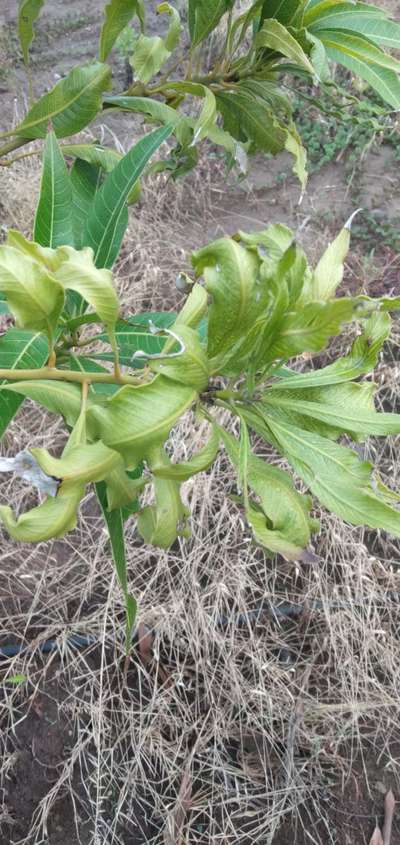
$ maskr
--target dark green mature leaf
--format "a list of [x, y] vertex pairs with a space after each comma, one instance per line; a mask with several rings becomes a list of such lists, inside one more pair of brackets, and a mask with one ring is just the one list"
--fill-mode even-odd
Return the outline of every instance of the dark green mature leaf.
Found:
[[32, 107], [22, 122], [10, 133], [28, 139], [45, 138], [50, 121], [58, 138], [75, 134], [88, 125], [101, 109], [101, 93], [110, 86], [111, 72], [108, 65], [95, 62], [72, 69], [67, 76], [59, 81], [53, 89], [38, 100]]
[[71, 170], [70, 177], [72, 193], [72, 215], [74, 242], [73, 244], [76, 249], [81, 249], [84, 245], [83, 236], [87, 220], [94, 200], [95, 194], [101, 183], [101, 172], [98, 166], [90, 164], [86, 161], [77, 158]]
[[372, 528], [383, 529], [396, 536], [400, 536], [400, 513], [388, 504], [383, 494], [379, 495], [379, 487], [373, 483], [372, 474], [373, 467], [367, 462], [361, 462], [355, 452], [316, 434], [294, 427], [282, 420], [265, 415], [265, 420], [273, 435], [281, 451], [297, 473], [323, 505], [346, 521], [356, 525], [366, 525]]
[[193, 48], [202, 41], [216, 28], [223, 15], [234, 5], [234, 0], [189, 0], [188, 16], [189, 26], [189, 30]]
[[124, 523], [121, 509], [116, 509], [108, 512], [107, 487], [106, 482], [100, 482], [96, 484], [96, 493], [102, 511], [109, 535], [115, 567], [120, 586], [124, 595], [126, 615], [126, 633], [125, 642], [126, 654], [128, 654], [130, 649], [134, 625], [137, 613], [137, 603], [135, 599], [129, 592], [127, 573], [127, 565], [125, 549], [124, 527]]
[[314, 68], [301, 45], [282, 23], [277, 20], [272, 19], [268, 19], [257, 34], [255, 43], [257, 47], [265, 47], [286, 57], [291, 61], [298, 65], [312, 75], [314, 74]]
[[25, 64], [29, 65], [29, 48], [34, 38], [34, 24], [38, 17], [44, 4], [45, 0], [20, 0], [18, 15], [18, 31]]
[[286, 130], [280, 126], [275, 116], [271, 110], [267, 110], [265, 106], [253, 97], [245, 93], [227, 92], [218, 92], [216, 100], [219, 110], [223, 118], [225, 130], [240, 142], [251, 142], [253, 149], [275, 154], [285, 149], [287, 134]]
[[54, 248], [64, 245], [74, 245], [74, 238], [72, 228], [72, 191], [71, 184], [64, 158], [60, 150], [55, 133], [51, 131], [47, 136], [43, 152], [43, 163], [40, 195], [35, 217], [34, 230], [34, 240], [42, 246]]
[[102, 28], [100, 37], [99, 54], [100, 61], [105, 61], [113, 47], [119, 35], [128, 24], [135, 14], [138, 16], [143, 27], [144, 19], [144, 13], [143, 0], [112, 0], [105, 6], [105, 19]]
[[117, 257], [123, 237], [122, 233], [121, 219], [126, 212], [126, 200], [132, 188], [140, 177], [148, 161], [161, 144], [168, 138], [173, 128], [169, 125], [156, 130], [143, 138], [124, 156], [114, 170], [109, 173], [101, 188], [97, 193], [88, 219], [84, 237], [84, 243], [92, 247], [95, 254], [95, 262], [97, 267], [111, 267]]
[[[43, 334], [23, 331], [13, 328], [0, 338], [0, 368], [9, 369], [39, 368], [45, 364], [48, 356], [49, 350], [47, 339]], [[9, 424], [23, 401], [23, 397], [19, 395], [1, 391], [0, 396], [0, 437], [2, 437]]]
[[260, 22], [260, 28], [262, 27], [265, 20], [271, 19], [275, 19], [286, 26], [291, 25], [301, 26], [302, 11], [304, 6], [304, 0], [265, 0], [261, 11]]
[[[149, 355], [161, 353], [166, 342], [165, 336], [156, 335], [149, 330], [149, 323], [161, 328], [170, 328], [175, 321], [176, 315], [170, 312], [153, 312], [148, 314], [142, 314], [132, 318], [128, 321], [120, 321], [116, 323], [115, 338], [120, 354], [120, 363], [127, 366], [141, 368], [146, 364], [146, 359], [134, 358], [135, 352], [142, 351]], [[99, 360], [113, 360], [113, 356], [106, 353], [100, 353], [95, 357]], [[107, 336], [103, 333], [98, 339], [107, 342]]]
[[281, 371], [284, 377], [270, 386], [270, 390], [295, 389], [305, 389], [343, 383], [357, 378], [361, 375], [371, 372], [376, 365], [383, 345], [390, 335], [391, 320], [387, 314], [379, 313], [373, 315], [366, 321], [363, 332], [354, 342], [350, 354], [321, 369], [306, 373], [299, 374], [289, 370]]

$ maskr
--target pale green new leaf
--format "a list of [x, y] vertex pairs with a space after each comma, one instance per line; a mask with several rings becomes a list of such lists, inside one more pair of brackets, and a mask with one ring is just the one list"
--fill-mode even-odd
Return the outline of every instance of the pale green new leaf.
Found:
[[259, 310], [259, 304], [256, 300], [257, 278], [260, 262], [257, 256], [230, 238], [222, 238], [193, 253], [192, 261], [197, 276], [204, 275], [206, 289], [212, 296], [212, 302], [209, 311], [208, 352], [210, 358], [231, 352], [234, 345], [251, 326]]
[[60, 150], [55, 134], [52, 130], [47, 136], [43, 152], [43, 164], [39, 202], [36, 210], [33, 239], [42, 246], [54, 248], [63, 245], [74, 245], [74, 240], [72, 226], [72, 192], [71, 183], [63, 155]]
[[84, 485], [66, 483], [61, 484], [55, 497], [48, 497], [45, 502], [21, 515], [16, 519], [11, 508], [7, 506], [0, 506], [0, 519], [10, 536], [16, 540], [26, 542], [39, 542], [62, 537], [77, 526], [77, 513], [80, 501], [84, 494]]
[[48, 449], [38, 448], [32, 448], [31, 451], [43, 471], [49, 476], [73, 483], [86, 483], [104, 480], [113, 470], [123, 468], [123, 462], [120, 455], [100, 441], [92, 444], [83, 444], [74, 446], [66, 453], [65, 449], [62, 458], [55, 458], [49, 454]]
[[155, 446], [161, 445], [166, 440], [172, 427], [183, 414], [196, 401], [197, 395], [193, 389], [176, 382], [172, 390], [171, 381], [158, 374], [152, 382], [141, 386], [124, 386], [102, 405], [91, 405], [88, 409], [87, 416], [88, 432], [93, 440], [100, 439], [110, 447], [121, 453], [128, 467], [135, 467], [151, 450]]
[[207, 356], [200, 343], [198, 333], [182, 323], [174, 327], [174, 333], [180, 341], [182, 352], [175, 343], [172, 351], [162, 353], [163, 357], [159, 359], [149, 361], [150, 368], [153, 372], [160, 373], [167, 379], [190, 386], [200, 393], [207, 387], [209, 376], [209, 368]]
[[10, 134], [15, 134], [27, 139], [44, 138], [47, 133], [50, 121], [58, 138], [75, 134], [88, 125], [95, 117], [101, 108], [101, 93], [110, 86], [111, 71], [108, 65], [95, 62], [72, 69], [67, 76], [59, 81], [53, 89], [38, 100], [32, 107], [24, 119]]
[[130, 63], [134, 71], [136, 79], [146, 84], [158, 73], [171, 54], [166, 47], [163, 39], [158, 36], [150, 36], [141, 35], [136, 42], [133, 54], [130, 59]]
[[255, 44], [258, 48], [265, 47], [286, 57], [312, 75], [315, 73], [313, 66], [308, 57], [297, 40], [282, 23], [274, 19], [267, 19], [257, 34]]
[[286, 359], [304, 352], [317, 352], [324, 348], [329, 338], [338, 334], [344, 322], [351, 320], [353, 311], [351, 301], [344, 298], [326, 302], [311, 302], [304, 308], [287, 314], [281, 325], [279, 333], [275, 340], [273, 345], [268, 354], [270, 359], [277, 358], [282, 358]]
[[153, 461], [151, 467], [152, 474], [157, 477], [182, 482], [186, 481], [196, 474], [207, 470], [213, 464], [219, 448], [220, 436], [217, 429], [214, 427], [210, 438], [206, 445], [193, 456], [190, 460], [176, 464], [165, 462], [159, 464]]
[[[180, 485], [175, 481], [155, 476], [154, 481], [155, 504], [145, 508], [139, 515], [137, 524], [138, 530], [145, 542], [164, 548], [169, 548], [179, 536], [189, 536], [187, 521], [188, 512], [181, 499], [180, 492]], [[147, 461], [151, 470], [154, 464], [158, 466], [162, 465], [167, 467], [172, 463], [162, 447], [155, 447], [149, 452]]]
[[104, 104], [106, 108], [116, 108], [126, 111], [131, 111], [145, 115], [164, 125], [168, 124], [172, 127], [178, 141], [183, 145], [189, 143], [192, 132], [189, 119], [185, 116], [180, 114], [170, 106], [162, 102], [146, 97], [123, 96], [105, 97]]
[[[97, 143], [84, 143], [80, 144], [64, 144], [60, 146], [63, 154], [65, 156], [82, 160], [103, 170], [108, 173], [118, 164], [122, 157], [122, 155], [113, 149], [103, 146]], [[105, 97], [103, 104], [108, 100]]]
[[[263, 511], [256, 510], [254, 506], [249, 506], [246, 516], [253, 529], [256, 541], [274, 553], [280, 553], [288, 559], [299, 559], [310, 541], [311, 530], [315, 530], [316, 525], [310, 518], [311, 501], [309, 497], [299, 494], [294, 488], [289, 476], [277, 467], [272, 466], [256, 456], [248, 454], [247, 477], [248, 486], [259, 499]], [[240, 459], [240, 447], [234, 437], [221, 429], [221, 435], [229, 457], [235, 468], [239, 471]]]
[[113, 286], [111, 271], [104, 269], [100, 269], [94, 265], [93, 249], [87, 247], [81, 250], [76, 250], [70, 247], [66, 246], [58, 249], [57, 253], [61, 262], [54, 275], [55, 279], [62, 285], [65, 290], [73, 290], [80, 294], [93, 308], [103, 323], [112, 331], [118, 316], [119, 306], [118, 298]]
[[20, 328], [45, 331], [51, 343], [56, 325], [64, 304], [64, 292], [62, 287], [53, 276], [49, 274], [46, 268], [12, 246], [6, 245], [0, 245], [0, 290], [6, 294], [8, 304]]
[[203, 106], [194, 126], [193, 145], [205, 138], [213, 128], [215, 126], [217, 115], [217, 108], [216, 99], [212, 91], [204, 86], [203, 85], [205, 100]]
[[[1, 407], [5, 395], [21, 396], [31, 399], [51, 412], [63, 416], [67, 424], [72, 428], [75, 424], [79, 416], [81, 408], [81, 390], [80, 385], [56, 380], [33, 379], [32, 380], [1, 383], [0, 388], [1, 393], [0, 402]], [[26, 368], [32, 363], [24, 358]], [[3, 358], [1, 354], [1, 341], [0, 343], [1, 364], [3, 367]], [[45, 364], [43, 359], [40, 364]]]
[[337, 289], [343, 280], [344, 268], [344, 262], [349, 250], [350, 244], [350, 225], [346, 224], [336, 238], [331, 242], [319, 261], [314, 272], [311, 284], [310, 299], [315, 300], [330, 300], [335, 294]]
[[346, 521], [356, 525], [365, 525], [375, 529], [383, 529], [396, 536], [400, 536], [400, 512], [391, 507], [379, 493], [378, 486], [374, 489], [372, 475], [372, 466], [366, 462], [361, 462], [355, 452], [316, 434], [292, 426], [282, 420], [266, 416], [266, 422], [278, 444], [280, 449], [297, 473], [323, 505]]
[[105, 61], [112, 49], [119, 35], [128, 24], [135, 14], [137, 15], [143, 24], [143, 13], [142, 0], [112, 0], [106, 6], [104, 11], [105, 19], [102, 27], [100, 36], [99, 55], [100, 61]]
[[283, 411], [293, 412], [325, 423], [335, 429], [341, 430], [358, 439], [371, 435], [385, 436], [400, 433], [400, 415], [388, 413], [377, 413], [374, 408], [373, 397], [376, 387], [372, 382], [360, 384], [351, 383], [318, 388], [311, 388], [304, 390], [267, 391], [264, 395], [262, 402], [264, 407], [271, 406]]
[[24, 59], [25, 64], [29, 65], [29, 48], [35, 36], [34, 28], [34, 24], [38, 17], [44, 4], [45, 0], [20, 0], [18, 12], [18, 32]]
[[[0, 368], [9, 369], [27, 369], [43, 367], [47, 359], [49, 352], [48, 342], [44, 334], [27, 332], [13, 328], [0, 337]], [[0, 385], [0, 437], [2, 437], [12, 419], [23, 401], [24, 396], [1, 389], [7, 385], [3, 381]]]
[[284, 377], [270, 386], [270, 390], [295, 389], [305, 389], [343, 383], [355, 379], [364, 374], [371, 372], [377, 364], [382, 347], [390, 334], [391, 321], [389, 315], [382, 313], [375, 313], [366, 322], [362, 333], [354, 342], [350, 352], [348, 355], [321, 369], [306, 373], [299, 374], [289, 370], [284, 371]]
[[121, 233], [121, 218], [126, 212], [126, 200], [132, 188], [140, 177], [148, 161], [161, 144], [168, 138], [173, 128], [169, 125], [154, 131], [143, 138], [125, 155], [114, 169], [106, 178], [101, 188], [97, 193], [88, 219], [84, 237], [84, 242], [93, 248], [95, 255], [95, 262], [97, 267], [111, 267], [117, 257], [122, 240]]
[[168, 32], [164, 39], [166, 49], [171, 53], [175, 50], [179, 43], [181, 34], [183, 29], [180, 18], [179, 12], [168, 2], [161, 2], [157, 7], [157, 12], [161, 14], [166, 13], [170, 16], [170, 24]]

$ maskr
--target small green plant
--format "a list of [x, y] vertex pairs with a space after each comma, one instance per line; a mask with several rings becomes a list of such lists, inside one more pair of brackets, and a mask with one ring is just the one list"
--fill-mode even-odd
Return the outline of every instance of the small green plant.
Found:
[[[100, 38], [98, 60], [75, 68], [51, 90], [34, 103], [20, 124], [1, 135], [0, 162], [7, 167], [13, 160], [4, 157], [33, 140], [44, 138], [50, 119], [58, 139], [72, 136], [90, 124], [102, 110], [142, 114], [148, 122], [172, 125], [176, 143], [171, 155], [155, 165], [158, 170], [165, 168], [175, 177], [185, 173], [197, 164], [199, 143], [207, 139], [225, 151], [229, 165], [245, 171], [248, 154], [258, 151], [274, 155], [286, 149], [294, 156], [294, 170], [304, 187], [306, 180], [306, 154], [293, 119], [292, 97], [287, 94], [290, 78], [302, 78], [320, 85], [324, 92], [332, 88], [331, 63], [336, 61], [373, 88], [387, 107], [396, 111], [400, 106], [400, 63], [382, 49], [400, 46], [400, 25], [389, 20], [385, 11], [361, 2], [338, 3], [334, 0], [255, 0], [244, 13], [234, 0], [191, 0], [177, 7], [162, 1], [156, 9], [166, 23], [164, 36], [147, 34], [144, 0], [112, 0], [106, 5]], [[29, 68], [29, 50], [34, 37], [34, 25], [41, 11], [46, 14], [46, 0], [21, 0], [18, 16], [18, 28], [24, 61]], [[107, 61], [114, 47], [128, 53], [134, 79], [123, 94], [109, 92], [112, 86], [111, 69]], [[94, 153], [91, 144], [69, 144], [65, 154], [93, 163]], [[96, 163], [105, 168], [110, 164], [109, 151], [96, 148]], [[218, 50], [208, 51], [208, 38], [218, 29]], [[138, 22], [138, 32], [130, 27], [131, 21]]]
[[[124, 519], [137, 510], [137, 529], [145, 542], [166, 548], [190, 533], [189, 514], [180, 496], [181, 483], [212, 465], [222, 443], [238, 477], [238, 500], [256, 542], [269, 552], [300, 560], [319, 525], [312, 516], [312, 498], [298, 491], [287, 473], [253, 454], [250, 432], [254, 432], [286, 459], [294, 472], [321, 503], [352, 524], [364, 524], [400, 536], [400, 512], [393, 506], [398, 497], [382, 483], [377, 472], [350, 447], [339, 442], [343, 434], [358, 442], [371, 434], [384, 436], [400, 432], [400, 416], [375, 412], [373, 399], [375, 384], [358, 380], [373, 369], [390, 330], [389, 310], [400, 307], [400, 299], [337, 296], [350, 239], [350, 221], [312, 270], [289, 228], [273, 224], [264, 231], [221, 238], [192, 254], [194, 280], [184, 275], [178, 282], [190, 291], [180, 313], [135, 314], [122, 321], [110, 269], [118, 254], [125, 228], [126, 200], [150, 158], [172, 130], [172, 126], [155, 130], [130, 150], [91, 195], [82, 177], [80, 203], [72, 188], [77, 174], [68, 172], [54, 132], [49, 132], [45, 144], [41, 191], [35, 220], [33, 242], [12, 229], [0, 250], [0, 294], [17, 323], [0, 338], [0, 433], [4, 433], [25, 396], [63, 418], [70, 435], [60, 458], [39, 447], [25, 450], [11, 467], [47, 494], [44, 502], [17, 517], [7, 504], [0, 507], [0, 521], [12, 537], [23, 542], [41, 542], [73, 530], [87, 485], [93, 483], [109, 530], [116, 567], [127, 606], [127, 644], [135, 613], [135, 602], [128, 592], [124, 547]], [[165, 447], [172, 427], [191, 409], [210, 423], [210, 439], [204, 448], [185, 463], [172, 464]], [[288, 364], [306, 353], [320, 353], [344, 327], [354, 321], [361, 330], [350, 351], [330, 365], [300, 373]], [[241, 425], [238, 439], [220, 425], [218, 411], [223, 406]], [[156, 503], [141, 508], [137, 498], [152, 484]], [[109, 344], [109, 352], [96, 351], [96, 341]], [[96, 335], [85, 336], [87, 325], [100, 327]]]

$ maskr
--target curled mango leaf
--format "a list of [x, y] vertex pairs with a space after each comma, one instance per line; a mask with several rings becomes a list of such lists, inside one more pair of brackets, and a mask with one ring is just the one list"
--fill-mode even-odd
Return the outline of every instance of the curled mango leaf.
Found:
[[87, 413], [88, 433], [92, 440], [100, 439], [110, 447], [122, 455], [128, 468], [136, 466], [155, 445], [160, 445], [166, 440], [172, 427], [182, 415], [196, 400], [197, 394], [194, 389], [176, 382], [172, 390], [170, 380], [158, 375], [150, 383], [136, 387], [130, 385], [124, 386], [102, 404], [94, 404], [89, 407]]
[[317, 300], [327, 300], [333, 297], [342, 281], [344, 272], [344, 262], [349, 250], [351, 234], [351, 225], [354, 217], [359, 211], [355, 211], [351, 216], [333, 242], [328, 247], [322, 256], [314, 272], [312, 283], [312, 299]]
[[[144, 508], [138, 518], [138, 530], [145, 542], [164, 548], [169, 548], [179, 536], [189, 536], [189, 530], [187, 524], [188, 512], [181, 499], [179, 484], [175, 481], [159, 478], [154, 479], [155, 504]], [[168, 467], [170, 460], [162, 448], [152, 449], [148, 459], [150, 470], [154, 463]]]
[[65, 453], [65, 449], [62, 457], [58, 459], [50, 455], [46, 449], [34, 448], [31, 451], [43, 471], [48, 475], [59, 478], [68, 483], [84, 483], [95, 482], [105, 479], [114, 469], [123, 468], [123, 462], [120, 455], [100, 441], [92, 444], [85, 444], [74, 446]]
[[178, 353], [160, 354], [157, 359], [150, 362], [150, 368], [155, 372], [162, 373], [163, 377], [195, 388], [199, 393], [207, 387], [209, 376], [209, 370], [207, 357], [201, 345], [198, 334], [187, 326], [180, 324], [176, 328], [176, 332], [171, 330], [164, 330], [169, 334], [173, 334], [181, 344], [181, 348]]
[[85, 490], [84, 484], [66, 482], [61, 484], [55, 498], [49, 498], [42, 504], [23, 514], [17, 520], [9, 506], [0, 506], [0, 520], [4, 525], [9, 534], [13, 539], [25, 542], [39, 542], [61, 537], [76, 527], [78, 506]]
[[[247, 457], [246, 468], [247, 485], [259, 499], [260, 505], [249, 503], [246, 509], [246, 517], [253, 530], [256, 541], [273, 553], [278, 553], [290, 560], [299, 559], [310, 542], [311, 532], [317, 528], [317, 523], [310, 518], [311, 498], [300, 494], [294, 488], [290, 478], [285, 472], [250, 453]], [[240, 472], [240, 446], [233, 436], [220, 429], [221, 436], [230, 459], [236, 469]]]
[[114, 468], [105, 478], [107, 493], [107, 498], [108, 512], [120, 508], [128, 507], [136, 500], [138, 495], [151, 480], [149, 477], [130, 478], [123, 466]]
[[16, 320], [19, 327], [29, 329], [42, 331], [46, 333], [52, 345], [54, 331], [64, 303], [64, 292], [62, 286], [45, 268], [29, 257], [13, 247], [4, 244], [0, 249], [0, 291], [6, 294], [8, 305]]
[[197, 453], [188, 461], [177, 464], [163, 462], [162, 464], [152, 463], [152, 474], [157, 477], [183, 482], [195, 475], [208, 469], [214, 461], [219, 448], [220, 436], [217, 429], [214, 429], [206, 446]]
[[61, 414], [69, 426], [74, 426], [79, 416], [81, 405], [81, 388], [76, 384], [68, 383], [59, 381], [43, 380], [37, 380], [21, 381], [13, 383], [5, 383], [0, 385], [0, 391], [16, 393], [33, 400], [44, 407], [52, 413]]

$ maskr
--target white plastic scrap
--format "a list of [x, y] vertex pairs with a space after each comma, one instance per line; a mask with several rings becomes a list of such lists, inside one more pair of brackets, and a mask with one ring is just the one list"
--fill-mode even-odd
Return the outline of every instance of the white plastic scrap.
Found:
[[47, 475], [41, 468], [36, 460], [29, 451], [23, 450], [12, 458], [6, 458], [0, 457], [0, 473], [12, 472], [20, 477], [36, 488], [41, 492], [53, 497], [57, 495], [59, 481], [56, 479]]

